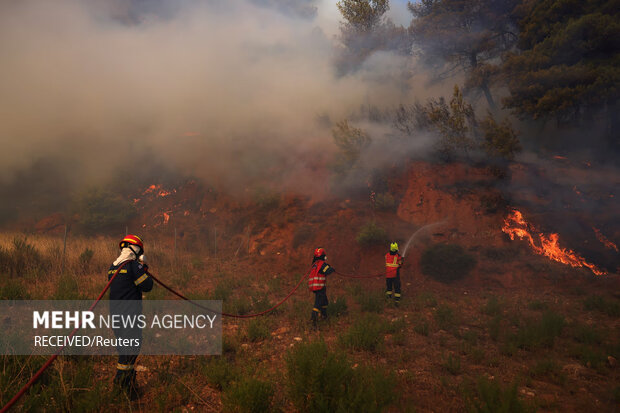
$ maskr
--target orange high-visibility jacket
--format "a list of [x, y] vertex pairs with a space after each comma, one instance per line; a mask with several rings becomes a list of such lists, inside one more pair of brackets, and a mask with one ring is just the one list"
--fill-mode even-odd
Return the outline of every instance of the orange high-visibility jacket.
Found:
[[[322, 260], [318, 260], [313, 263], [309, 278], [309, 284], [308, 284], [310, 291], [316, 291], [320, 290], [326, 286], [326, 270], [330, 267]], [[327, 268], [323, 268], [325, 264]]]
[[398, 274], [398, 270], [402, 265], [402, 258], [399, 253], [393, 255], [388, 252], [385, 257], [386, 265], [386, 278], [395, 278]]

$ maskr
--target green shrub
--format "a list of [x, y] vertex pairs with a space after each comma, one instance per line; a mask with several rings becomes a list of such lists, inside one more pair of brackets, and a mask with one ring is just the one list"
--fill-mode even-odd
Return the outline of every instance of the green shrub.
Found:
[[420, 292], [416, 297], [415, 301], [417, 307], [421, 308], [436, 307], [437, 305], [437, 300], [434, 294], [433, 293], [424, 291], [425, 292]]
[[334, 142], [338, 149], [337, 157], [334, 162], [334, 171], [340, 174], [346, 174], [357, 162], [363, 150], [368, 147], [371, 141], [370, 137], [361, 129], [350, 126], [346, 119], [337, 123], [332, 132]]
[[368, 314], [357, 320], [340, 338], [340, 342], [344, 347], [355, 350], [377, 351], [383, 343], [384, 335], [383, 337], [384, 329], [383, 321], [376, 315], [372, 314]]
[[390, 193], [386, 192], [384, 193], [379, 193], [375, 195], [375, 201], [373, 206], [376, 210], [381, 211], [392, 212], [396, 210], [396, 200]]
[[575, 347], [571, 351], [571, 355], [581, 361], [586, 367], [590, 367], [598, 370], [603, 368], [606, 364], [607, 360], [607, 355], [603, 352], [597, 347], [592, 347], [588, 345], [580, 345]]
[[26, 300], [30, 299], [30, 295], [27, 290], [22, 283], [17, 280], [9, 279], [5, 280], [4, 284], [0, 286], [0, 300]]
[[370, 291], [366, 290], [355, 296], [355, 298], [362, 310], [366, 312], [381, 313], [385, 306], [385, 299], [384, 294], [374, 291]]
[[493, 117], [490, 112], [485, 119], [480, 122], [480, 127], [484, 138], [482, 145], [488, 156], [494, 158], [499, 158], [507, 160], [513, 160], [516, 153], [520, 152], [522, 148], [516, 132], [514, 130], [511, 123], [508, 119], [504, 119], [500, 124]]
[[532, 300], [528, 305], [529, 310], [540, 311], [547, 310], [549, 306], [546, 302], [538, 300]]
[[252, 378], [245, 378], [234, 385], [228, 390], [224, 392], [222, 399], [224, 411], [244, 413], [259, 413], [271, 411], [272, 400], [274, 395], [274, 388], [271, 383], [265, 382]]
[[456, 319], [456, 315], [455, 317], [454, 310], [450, 306], [443, 304], [439, 305], [435, 311], [435, 319], [440, 329], [448, 330], [454, 326]]
[[379, 226], [373, 221], [372, 221], [362, 226], [356, 238], [357, 243], [362, 246], [384, 245], [389, 241], [388, 239], [387, 232], [383, 228]]
[[413, 329], [416, 333], [424, 336], [428, 336], [429, 334], [429, 326], [428, 321], [424, 320], [419, 322], [414, 325]]
[[394, 384], [395, 378], [392, 373], [385, 373], [377, 369], [363, 366], [353, 369], [345, 355], [329, 352], [326, 344], [322, 341], [316, 341], [297, 345], [289, 351], [285, 358], [287, 366], [287, 384], [289, 396], [297, 410], [310, 413], [358, 411], [369, 412], [381, 412], [394, 401]]
[[461, 363], [459, 358], [458, 357], [454, 357], [450, 353], [447, 358], [444, 361], [444, 367], [450, 374], [455, 375], [459, 375], [461, 372]]
[[86, 247], [85, 249], [79, 256], [77, 260], [77, 268], [79, 269], [80, 273], [85, 274], [89, 273], [92, 267], [92, 260], [94, 256], [94, 251]]
[[566, 381], [566, 375], [562, 371], [560, 366], [554, 361], [550, 359], [544, 359], [538, 361], [535, 366], [530, 369], [530, 376], [534, 378], [542, 379], [546, 379], [551, 382], [557, 384], [563, 385]]
[[231, 295], [233, 291], [233, 282], [227, 278], [223, 280], [219, 281], [214, 290], [212, 295], [214, 300], [227, 300]]
[[9, 274], [11, 276], [17, 275], [21, 276], [32, 273], [38, 274], [50, 268], [50, 262], [43, 257], [33, 244], [29, 243], [26, 238], [16, 238], [12, 240], [12, 249], [5, 249], [0, 246], [0, 272]]
[[83, 231], [90, 232], [99, 232], [107, 230], [118, 229], [128, 222], [136, 214], [135, 205], [116, 194], [101, 188], [93, 187], [82, 191], [76, 195], [74, 203], [76, 212], [78, 216], [78, 225]]
[[565, 325], [565, 320], [563, 316], [549, 311], [542, 314], [541, 321], [531, 320], [527, 320], [519, 329], [515, 335], [510, 336], [509, 340], [519, 348], [527, 350], [543, 347], [549, 348], [553, 347], [555, 339], [560, 335]]
[[486, 305], [482, 308], [482, 312], [487, 315], [492, 316], [496, 316], [501, 314], [502, 313], [503, 305], [497, 297], [493, 296], [488, 299]]
[[404, 318], [398, 318], [394, 320], [393, 320], [385, 326], [384, 331], [387, 333], [392, 334], [400, 332], [406, 329], [407, 324]]
[[534, 409], [526, 404], [518, 398], [516, 382], [505, 389], [497, 380], [490, 380], [485, 377], [481, 377], [478, 381], [473, 392], [465, 391], [465, 398], [467, 410], [471, 412], [488, 413], [492, 412], [513, 413], [517, 413], [534, 411]]
[[269, 327], [266, 321], [262, 318], [253, 318], [249, 323], [247, 329], [247, 336], [250, 341], [255, 342], [264, 340], [269, 337]]
[[56, 300], [78, 300], [82, 297], [79, 292], [79, 284], [77, 279], [73, 275], [67, 274], [63, 274], [59, 279], [56, 286], [56, 289], [51, 299]]
[[422, 272], [426, 275], [442, 282], [449, 282], [460, 279], [468, 275], [471, 270], [475, 267], [476, 261], [474, 257], [466, 252], [461, 246], [450, 244], [436, 244], [427, 248], [422, 254], [421, 261]]
[[620, 302], [616, 301], [608, 300], [601, 296], [597, 295], [591, 295], [584, 300], [584, 308], [589, 311], [596, 310], [602, 313], [606, 314], [611, 317], [620, 317]]
[[577, 342], [587, 344], [601, 344], [603, 340], [602, 337], [601, 332], [595, 328], [591, 326], [583, 324], [575, 323], [571, 327], [573, 337]]
[[227, 386], [240, 375], [239, 374], [233, 363], [224, 357], [220, 356], [215, 356], [203, 365], [202, 371], [208, 383], [219, 389], [221, 389]]
[[502, 324], [502, 319], [501, 315], [496, 315], [496, 316], [492, 318], [489, 322], [488, 326], [489, 336], [490, 336], [492, 340], [497, 341], [499, 340], [502, 329], [501, 330]]
[[328, 316], [333, 317], [337, 317], [346, 314], [348, 310], [347, 302], [345, 297], [337, 297], [328, 304], [327, 310]]

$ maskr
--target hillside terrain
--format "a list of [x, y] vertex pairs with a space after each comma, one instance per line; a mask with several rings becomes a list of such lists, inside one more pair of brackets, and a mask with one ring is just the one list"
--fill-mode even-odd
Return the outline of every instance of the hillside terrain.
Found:
[[[62, 357], [26, 396], [17, 411], [74, 410], [245, 411], [261, 408], [288, 411], [320, 411], [328, 406], [371, 411], [455, 411], [512, 406], [510, 411], [554, 411], [617, 410], [619, 406], [620, 302], [618, 276], [606, 262], [595, 262], [606, 274], [597, 276], [588, 267], [565, 265], [535, 252], [526, 240], [511, 240], [504, 229], [509, 206], [494, 175], [487, 167], [416, 162], [387, 174], [380, 192], [371, 187], [338, 197], [327, 191], [316, 199], [297, 195], [279, 195], [264, 188], [236, 198], [190, 180], [170, 188], [155, 183], [132, 198], [140, 213], [127, 227], [144, 237], [152, 272], [189, 298], [223, 299], [225, 312], [248, 314], [268, 308], [286, 295], [308, 269], [314, 247], [326, 248], [329, 263], [343, 275], [380, 275], [388, 240], [398, 241], [405, 256], [403, 272], [403, 300], [399, 307], [384, 299], [384, 277], [353, 279], [335, 273], [327, 279], [331, 318], [314, 329], [309, 321], [313, 298], [304, 283], [283, 305], [262, 318], [224, 320], [223, 356], [144, 356], [139, 359], [138, 378], [145, 396], [133, 403], [112, 394], [113, 357]], [[116, 254], [116, 237], [84, 238], [69, 231], [65, 272], [61, 274], [61, 238], [53, 216], [38, 223], [36, 234], [6, 233], [2, 239], [4, 273], [0, 286], [1, 298], [93, 299], [106, 283], [102, 274]], [[477, 263], [471, 272], [457, 268], [465, 276], [450, 283], [437, 282], [422, 263], [424, 252], [442, 244], [458, 245]], [[10, 398], [44, 359], [4, 356], [0, 405]], [[147, 299], [175, 299], [157, 285]], [[26, 257], [21, 271], [14, 271], [19, 242]], [[608, 242], [618, 242], [618, 231], [607, 225]], [[606, 245], [590, 248], [607, 258]], [[584, 252], [564, 250], [577, 256]], [[362, 387], [364, 396], [353, 392]]]

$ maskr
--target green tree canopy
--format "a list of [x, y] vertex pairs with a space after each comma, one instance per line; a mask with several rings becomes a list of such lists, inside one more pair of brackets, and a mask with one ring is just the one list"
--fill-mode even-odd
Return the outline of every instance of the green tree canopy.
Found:
[[401, 26], [397, 26], [390, 20], [384, 17], [389, 7], [389, 0], [339, 0], [337, 6], [344, 20], [341, 24], [339, 39], [343, 47], [336, 59], [336, 65], [342, 75], [343, 74], [357, 70], [366, 58], [373, 52], [379, 50], [394, 50], [405, 54], [409, 49], [409, 43], [406, 29]]
[[508, 55], [503, 67], [508, 77], [510, 96], [504, 100], [504, 105], [523, 117], [542, 118], [553, 116], [559, 120], [576, 119], [590, 116], [593, 109], [607, 106], [610, 117], [617, 117], [616, 109], [619, 95], [620, 73], [620, 8], [617, 0], [546, 0], [536, 1], [528, 0], [517, 10], [521, 16], [519, 26], [521, 31], [518, 46], [521, 52]]

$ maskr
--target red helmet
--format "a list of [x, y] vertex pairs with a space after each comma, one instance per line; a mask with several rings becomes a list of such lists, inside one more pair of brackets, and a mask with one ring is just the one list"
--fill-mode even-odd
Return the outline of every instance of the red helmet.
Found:
[[314, 257], [316, 257], [318, 258], [325, 255], [326, 254], [324, 249], [322, 248], [316, 248], [314, 252]]
[[119, 244], [120, 249], [122, 249], [128, 246], [129, 245], [137, 245], [142, 251], [143, 249], [143, 243], [140, 237], [133, 235], [129, 234], [131, 235], [126, 235], [123, 239]]

